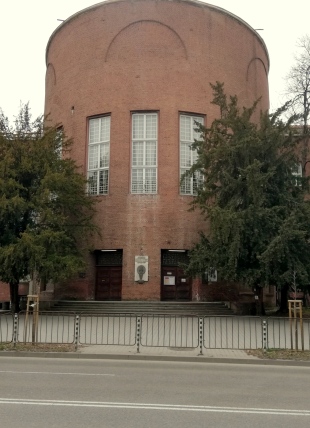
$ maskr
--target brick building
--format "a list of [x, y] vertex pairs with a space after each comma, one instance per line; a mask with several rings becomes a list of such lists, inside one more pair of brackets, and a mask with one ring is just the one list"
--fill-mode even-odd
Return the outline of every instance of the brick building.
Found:
[[209, 82], [224, 81], [227, 94], [236, 94], [243, 105], [248, 105], [261, 96], [259, 108], [265, 110], [269, 108], [268, 87], [269, 60], [266, 46], [258, 33], [240, 18], [221, 8], [193, 0], [108, 0], [78, 12], [62, 23], [50, 37], [46, 51], [46, 88], [45, 111], [52, 123], [61, 124], [67, 136], [74, 139], [71, 155], [90, 179], [89, 191], [93, 198], [98, 198], [96, 221], [101, 230], [101, 237], [95, 236], [87, 270], [65, 285], [55, 286], [54, 297], [105, 300], [191, 300], [204, 295], [204, 285], [185, 276], [178, 263], [186, 260], [187, 252], [198, 239], [198, 233], [205, 225], [199, 212], [188, 212], [197, 177], [188, 180], [180, 187], [180, 176], [195, 159], [195, 153], [189, 149], [195, 136], [194, 121], [209, 125], [218, 114], [216, 107], [209, 103], [213, 97]]

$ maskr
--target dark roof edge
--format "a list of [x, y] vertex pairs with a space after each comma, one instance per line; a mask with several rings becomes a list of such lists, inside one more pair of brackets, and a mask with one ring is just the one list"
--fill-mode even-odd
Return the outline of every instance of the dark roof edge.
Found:
[[[266, 45], [263, 39], [258, 32], [254, 29], [245, 21], [236, 15], [218, 6], [213, 5], [199, 0], [156, 0], [159, 1], [166, 1], [180, 3], [187, 3], [193, 6], [201, 7], [210, 9], [226, 15], [236, 20], [248, 28], [251, 32], [255, 34], [265, 50], [267, 56], [268, 62], [268, 72], [270, 67], [270, 60], [268, 50]], [[47, 66], [47, 56], [50, 44], [56, 33], [61, 30], [64, 26], [77, 17], [82, 14], [86, 12], [100, 7], [103, 5], [107, 5], [113, 3], [127, 2], [129, 0], [106, 0], [83, 9], [77, 12], [69, 17], [64, 21], [54, 30], [49, 39], [46, 48], [46, 53], [45, 57]], [[130, 2], [146, 1], [148, 0], [130, 0]]]

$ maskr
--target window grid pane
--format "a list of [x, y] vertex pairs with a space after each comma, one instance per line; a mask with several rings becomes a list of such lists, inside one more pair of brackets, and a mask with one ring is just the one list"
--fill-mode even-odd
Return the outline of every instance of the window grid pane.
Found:
[[195, 138], [196, 139], [199, 139], [200, 135], [200, 132], [198, 131], [196, 131], [198, 126], [196, 122], [197, 122], [202, 125], [203, 125], [203, 118], [201, 117], [193, 117], [193, 129], [192, 127], [193, 135], [193, 142]]
[[101, 170], [103, 171], [99, 171], [99, 194], [107, 194], [108, 192], [108, 170]]
[[180, 115], [180, 135], [181, 141], [191, 141], [191, 117], [189, 116]]
[[203, 183], [203, 176], [200, 171], [196, 171], [192, 179], [192, 192], [193, 194], [197, 194], [197, 190]]
[[110, 117], [108, 116], [100, 119], [101, 128], [100, 131], [100, 142], [109, 142], [110, 140]]
[[143, 164], [143, 142], [133, 142], [133, 156], [132, 163], [133, 167], [136, 166], [142, 166]]
[[144, 115], [140, 114], [134, 114], [133, 117], [133, 139], [143, 139], [144, 133]]
[[105, 143], [99, 145], [100, 155], [100, 168], [108, 168], [109, 166], [109, 144]]
[[148, 166], [152, 166], [156, 167], [157, 162], [156, 157], [156, 141], [151, 141], [153, 142], [146, 142], [145, 145], [145, 165]]
[[93, 144], [105, 142], [109, 142], [110, 140], [110, 116], [103, 116], [105, 117], [90, 119], [89, 122], [89, 144]]
[[88, 169], [90, 170], [97, 169], [98, 167], [98, 145], [91, 145], [93, 146], [89, 146], [88, 165]]
[[157, 139], [157, 115], [155, 114], [148, 114], [150, 115], [146, 115], [146, 136], [145, 134], [146, 139]]
[[[187, 176], [182, 182], [181, 185], [181, 194], [191, 195], [191, 178]], [[181, 175], [185, 173], [188, 170], [184, 169], [181, 169]]]
[[105, 117], [96, 118], [89, 120], [89, 136], [88, 159], [88, 190], [89, 194], [93, 195], [108, 194], [109, 163], [110, 151], [110, 116], [103, 116]]
[[145, 176], [144, 183], [145, 193], [156, 193], [156, 169], [154, 168], [149, 168], [145, 169]]
[[189, 143], [185, 143], [181, 142], [180, 153], [180, 158], [181, 168], [190, 168], [192, 164], [192, 155], [191, 144]]
[[89, 123], [89, 144], [95, 143], [99, 141], [99, 120], [97, 119], [91, 119]]
[[133, 114], [132, 119], [132, 169], [131, 192], [137, 194], [142, 193], [153, 194], [157, 192], [157, 113], [146, 113], [144, 114]]
[[[190, 150], [194, 140], [199, 138], [200, 133], [196, 131], [197, 125], [195, 122], [202, 124], [204, 123], [203, 117], [186, 115], [180, 115], [180, 176], [190, 169], [192, 165], [196, 162], [197, 158], [197, 151]], [[191, 177], [186, 177], [181, 184], [180, 189], [180, 193], [186, 195], [195, 195], [197, 192], [197, 188], [202, 184], [203, 180], [203, 175], [198, 171]]]
[[97, 187], [98, 189], [97, 182], [97, 176], [98, 176], [97, 172], [89, 172], [88, 175], [88, 191], [90, 195], [96, 195], [97, 193]]
[[132, 172], [132, 193], [143, 193], [143, 169], [133, 169]]

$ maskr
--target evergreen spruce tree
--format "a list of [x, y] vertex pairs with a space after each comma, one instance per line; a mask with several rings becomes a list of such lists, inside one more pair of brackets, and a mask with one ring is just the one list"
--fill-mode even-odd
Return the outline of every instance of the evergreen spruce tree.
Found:
[[16, 119], [15, 126], [11, 127], [6, 117], [0, 111], [0, 279], [10, 284], [12, 311], [19, 311], [18, 285], [21, 279], [35, 274], [43, 284], [51, 280], [57, 282], [69, 278], [81, 269], [85, 263], [84, 255], [88, 247], [87, 237], [96, 229], [92, 220], [94, 212], [94, 199], [87, 196], [85, 177], [79, 173], [76, 163], [69, 157], [70, 143], [57, 128], [44, 129], [42, 117], [32, 122], [28, 105], [23, 105]]
[[202, 137], [192, 145], [198, 153], [197, 161], [188, 173], [193, 174], [198, 171], [204, 176], [194, 198], [192, 208], [199, 208], [206, 219], [206, 228], [201, 233], [200, 240], [190, 254], [190, 261], [187, 271], [191, 274], [200, 274], [210, 267], [216, 267], [222, 279], [244, 284], [253, 288], [259, 297], [257, 308], [258, 312], [263, 312], [261, 288], [269, 284], [281, 287], [285, 290], [291, 284], [294, 273], [299, 288], [306, 288], [310, 281], [310, 205], [307, 197], [308, 187], [308, 178], [296, 176], [299, 161], [298, 150], [300, 143], [292, 130], [295, 116], [283, 124], [280, 118], [285, 106], [272, 115], [262, 113], [259, 125], [250, 120], [256, 107], [256, 103], [250, 108], [238, 108], [237, 97], [226, 97], [223, 84], [212, 85], [214, 93], [213, 103], [219, 107], [219, 119], [214, 120], [209, 129], [197, 124]]

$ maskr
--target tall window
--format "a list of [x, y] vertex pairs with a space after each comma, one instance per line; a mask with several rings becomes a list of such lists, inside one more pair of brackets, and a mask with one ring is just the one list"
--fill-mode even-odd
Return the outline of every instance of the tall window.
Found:
[[153, 194], [157, 192], [157, 113], [136, 113], [132, 115], [132, 164], [131, 187], [131, 193], [138, 194]]
[[302, 165], [299, 161], [292, 170], [292, 174], [296, 177], [297, 177], [301, 178], [303, 174], [302, 173]]
[[56, 151], [58, 155], [59, 158], [62, 158], [62, 149], [64, 138], [64, 131], [63, 126], [58, 126], [56, 130]]
[[[200, 134], [194, 130], [198, 127], [195, 122], [202, 124], [204, 123], [203, 117], [187, 115], [182, 114], [180, 117], [180, 176], [190, 169], [197, 159], [197, 154], [196, 150], [192, 150], [191, 147], [194, 140], [199, 138]], [[180, 193], [186, 195], [193, 195], [196, 193], [197, 187], [202, 180], [202, 175], [198, 171], [192, 176], [187, 176], [182, 182], [180, 190]]]
[[89, 134], [88, 157], [88, 192], [92, 195], [108, 194], [109, 166], [110, 138], [110, 116], [104, 116], [99, 118], [89, 119]]
[[302, 163], [298, 162], [294, 167], [292, 170], [292, 174], [295, 178], [295, 184], [296, 186], [300, 186], [301, 184], [301, 180], [303, 176], [302, 165]]

